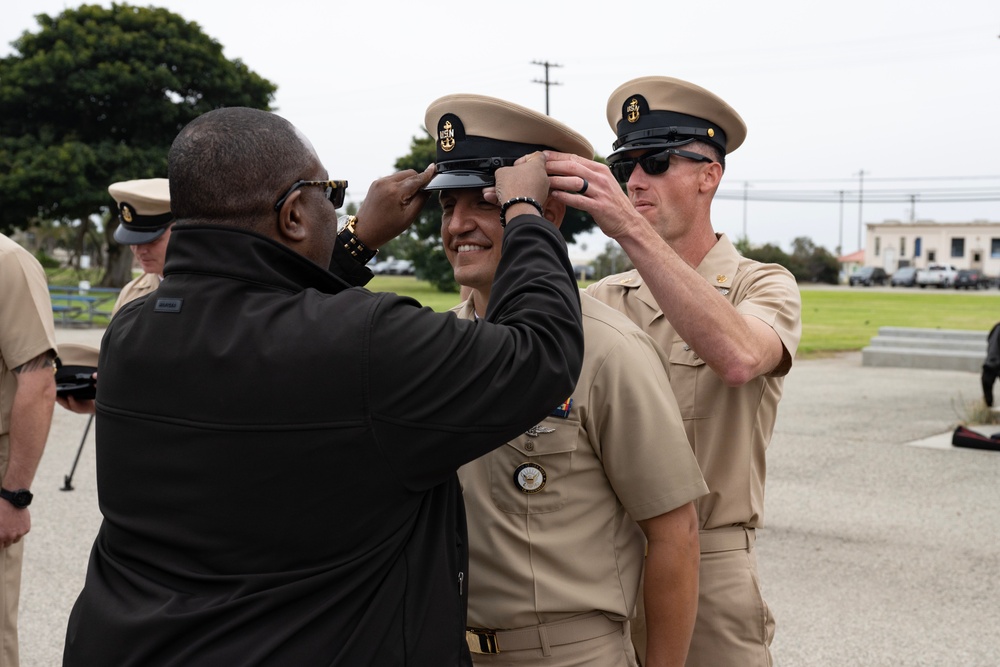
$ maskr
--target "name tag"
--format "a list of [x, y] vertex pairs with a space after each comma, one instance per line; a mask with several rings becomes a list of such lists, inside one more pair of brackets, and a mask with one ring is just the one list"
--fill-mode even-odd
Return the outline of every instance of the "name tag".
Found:
[[169, 313], [179, 313], [181, 310], [183, 299], [177, 298], [158, 298], [154, 308], [154, 312]]

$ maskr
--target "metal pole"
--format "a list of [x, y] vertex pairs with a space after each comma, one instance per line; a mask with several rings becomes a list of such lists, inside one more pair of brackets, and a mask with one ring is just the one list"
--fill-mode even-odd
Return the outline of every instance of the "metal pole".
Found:
[[837, 250], [837, 255], [843, 255], [843, 214], [844, 194], [844, 190], [839, 190], [839, 238]]
[[744, 182], [743, 199], [743, 240], [749, 245], [748, 237], [747, 232], [747, 209], [748, 189], [749, 185], [747, 181]]
[[863, 200], [863, 178], [865, 173], [863, 169], [858, 173], [859, 179], [859, 197], [858, 204], [859, 202], [858, 219], [858, 250], [862, 249], [862, 224], [863, 216], [862, 218]]
[[82, 438], [71, 469], [70, 473], [64, 477], [64, 486], [59, 490], [70, 491], [74, 489], [72, 485], [72, 479], [91, 425], [94, 419], [94, 415], [91, 414], [86, 425]]
[[546, 115], [550, 115], [549, 100], [549, 90], [550, 86], [561, 85], [560, 83], [549, 80], [549, 71], [550, 67], [561, 67], [561, 65], [546, 61], [542, 62], [536, 61], [532, 61], [532, 64], [543, 66], [545, 70], [545, 79], [542, 81], [536, 79], [532, 82], [543, 84], [545, 85], [546, 102], [545, 109]]

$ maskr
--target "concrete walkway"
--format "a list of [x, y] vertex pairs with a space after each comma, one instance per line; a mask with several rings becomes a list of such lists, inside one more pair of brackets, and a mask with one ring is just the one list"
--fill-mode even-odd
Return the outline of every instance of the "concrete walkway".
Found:
[[[980, 399], [979, 376], [971, 372], [862, 367], [859, 352], [825, 359], [798, 362], [788, 378], [769, 457], [766, 522], [757, 543], [765, 594], [778, 620], [773, 650], [778, 666], [933, 666], [994, 667], [1000, 663], [1000, 470], [1000, 453], [949, 448], [950, 433], [958, 421], [962, 402]], [[60, 664], [67, 616], [82, 585], [92, 541], [101, 521], [96, 499], [93, 430], [89, 433], [74, 479], [75, 491], [60, 491], [79, 445], [88, 418], [57, 408], [49, 441], [34, 487], [33, 529], [27, 540], [21, 610], [22, 667], [49, 667]], [[99, 343], [101, 330], [58, 329], [59, 342]]]

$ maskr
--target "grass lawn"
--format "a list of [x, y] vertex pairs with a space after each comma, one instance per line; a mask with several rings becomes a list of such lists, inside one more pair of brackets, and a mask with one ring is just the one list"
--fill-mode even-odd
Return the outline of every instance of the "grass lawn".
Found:
[[889, 292], [860, 288], [846, 289], [817, 289], [801, 285], [803, 333], [799, 351], [800, 356], [831, 351], [858, 350], [867, 345], [880, 326], [892, 326], [983, 331], [984, 338], [993, 325], [1000, 321], [1000, 291], [994, 290], [976, 293], [944, 289], [897, 288]]

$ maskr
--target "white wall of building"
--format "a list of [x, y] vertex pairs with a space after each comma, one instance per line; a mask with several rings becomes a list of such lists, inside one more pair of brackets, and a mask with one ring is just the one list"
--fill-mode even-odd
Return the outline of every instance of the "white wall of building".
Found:
[[939, 223], [931, 221], [903, 222], [897, 221], [886, 221], [881, 223], [866, 223], [865, 266], [880, 266], [890, 274], [900, 267], [909, 265], [924, 268], [932, 264], [953, 265], [958, 269], [979, 268], [988, 276], [1000, 277], [1000, 222]]

